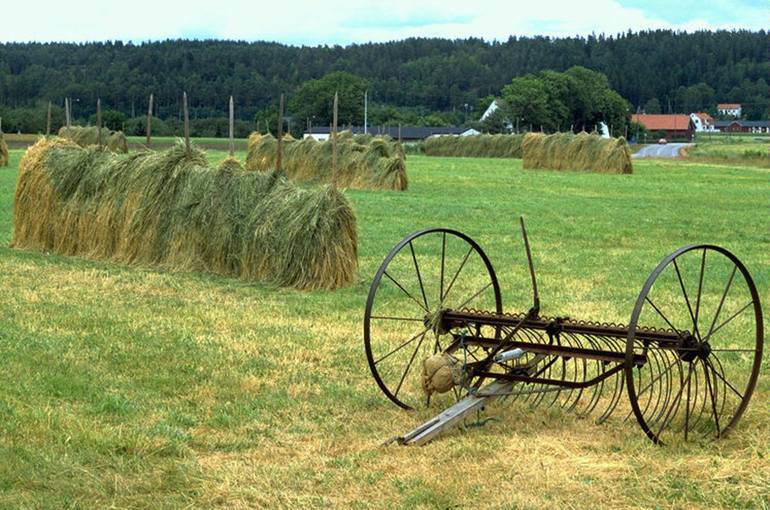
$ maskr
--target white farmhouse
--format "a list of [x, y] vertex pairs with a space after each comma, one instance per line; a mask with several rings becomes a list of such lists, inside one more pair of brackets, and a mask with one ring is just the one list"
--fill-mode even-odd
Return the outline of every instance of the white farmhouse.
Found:
[[721, 103], [717, 105], [717, 109], [720, 114], [736, 117], [736, 118], [740, 117], [742, 113], [742, 109], [741, 104], [733, 103]]

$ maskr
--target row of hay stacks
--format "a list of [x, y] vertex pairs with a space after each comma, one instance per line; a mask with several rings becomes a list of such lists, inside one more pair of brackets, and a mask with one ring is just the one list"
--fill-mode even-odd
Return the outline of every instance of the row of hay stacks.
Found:
[[528, 169], [543, 169], [588, 171], [608, 173], [627, 174], [633, 173], [630, 149], [624, 138], [603, 138], [598, 135], [582, 132], [578, 134], [569, 132], [549, 135], [538, 133], [530, 133], [525, 136], [523, 142], [523, 168]]
[[[401, 144], [386, 137], [373, 137], [365, 135], [354, 136], [348, 130], [337, 135], [337, 186], [366, 189], [406, 190], [408, 185], [404, 152]], [[284, 137], [282, 161], [282, 169], [290, 179], [314, 183], [332, 183], [332, 140], [321, 142], [309, 137], [302, 140]], [[277, 141], [273, 136], [254, 133], [249, 138], [246, 166], [248, 170], [270, 171], [276, 167]]]
[[431, 136], [425, 141], [423, 146], [425, 154], [431, 156], [460, 157], [518, 158], [522, 158], [522, 142], [525, 135], [517, 134], [482, 134], [470, 136]]
[[9, 152], [8, 147], [5, 141], [3, 133], [0, 130], [0, 167], [9, 166]]
[[[98, 144], [99, 128], [93, 126], [89, 127], [73, 126], [68, 127], [64, 126], [59, 131], [58, 135], [63, 138], [70, 140], [82, 147], [94, 146]], [[101, 127], [101, 141], [102, 145], [112, 152], [121, 153], [128, 153], [128, 144], [127, 139], [122, 131], [111, 131], [109, 128]]]
[[67, 139], [53, 138], [39, 140], [21, 159], [14, 205], [12, 246], [126, 263], [149, 264], [182, 271], [203, 271], [303, 289], [333, 289], [352, 283], [357, 271], [357, 238], [356, 219], [350, 204], [340, 192], [328, 186], [306, 189], [273, 172], [246, 172], [238, 161], [230, 158], [218, 168], [210, 167], [203, 152], [193, 148], [189, 152], [181, 142], [166, 151], [144, 151], [130, 155], [116, 154], [93, 147], [82, 148]]

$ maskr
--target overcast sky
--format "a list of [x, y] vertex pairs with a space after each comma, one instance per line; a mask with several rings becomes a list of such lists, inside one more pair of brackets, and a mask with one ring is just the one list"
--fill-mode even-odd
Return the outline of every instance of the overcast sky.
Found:
[[90, 41], [119, 40], [136, 42], [174, 38], [205, 38], [276, 41], [296, 45], [343, 44], [396, 40], [414, 36], [455, 38], [482, 37], [488, 40], [505, 40], [511, 35], [540, 35], [563, 36], [621, 32], [653, 28], [669, 28], [691, 31], [701, 29], [768, 29], [770, 25], [770, 0], [529, 0], [525, 1], [479, 0], [399, 0], [355, 1], [351, 0], [231, 1], [194, 1], [178, 2], [139, 0], [121, 2], [102, 0], [50, 0], [26, 1], [10, 0], [1, 7], [0, 41]]

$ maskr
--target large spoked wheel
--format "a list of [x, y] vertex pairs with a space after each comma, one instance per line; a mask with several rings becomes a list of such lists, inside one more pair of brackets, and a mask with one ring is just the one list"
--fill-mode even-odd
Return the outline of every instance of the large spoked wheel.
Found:
[[[422, 364], [425, 358], [437, 352], [444, 352], [452, 341], [451, 335], [440, 327], [442, 311], [469, 308], [502, 312], [502, 305], [497, 277], [489, 260], [477, 243], [463, 233], [445, 228], [432, 228], [415, 232], [405, 238], [392, 249], [379, 268], [370, 287], [364, 316], [364, 341], [367, 360], [375, 381], [388, 398], [402, 408], [411, 409], [427, 401], [422, 389]], [[458, 399], [463, 388], [457, 388], [446, 395], [433, 398]], [[452, 350], [455, 357], [475, 356], [473, 349], [464, 349], [461, 354]]]
[[[744, 265], [729, 251], [714, 245], [695, 245], [681, 248], [664, 259], [649, 276], [639, 296], [630, 320], [626, 351], [625, 375], [632, 411], [641, 427], [653, 442], [663, 444], [679, 437], [690, 439], [712, 439], [721, 437], [732, 429], [745, 411], [756, 384], [761, 362], [763, 343], [763, 325], [760, 301], [753, 280]], [[640, 340], [642, 327], [674, 331], [677, 340], [673, 342]], [[634, 355], [645, 355], [647, 362], [633, 366]]]

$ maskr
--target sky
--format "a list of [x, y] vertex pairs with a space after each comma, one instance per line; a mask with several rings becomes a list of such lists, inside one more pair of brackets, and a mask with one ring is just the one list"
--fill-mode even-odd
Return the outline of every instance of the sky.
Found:
[[770, 29], [770, 0], [531, 0], [525, 1], [507, 0], [389, 0], [361, 1], [345, 0], [235, 1], [190, 0], [183, 2], [136, 0], [125, 2], [98, 0], [39, 0], [33, 1], [8, 1], [0, 10], [0, 42], [53, 41], [79, 42], [117, 40], [138, 42], [180, 38], [195, 39], [265, 40], [297, 45], [347, 44], [397, 40], [409, 37], [480, 38], [503, 41], [512, 35], [572, 36], [603, 33], [608, 34], [658, 28], [692, 31], [704, 29]]

